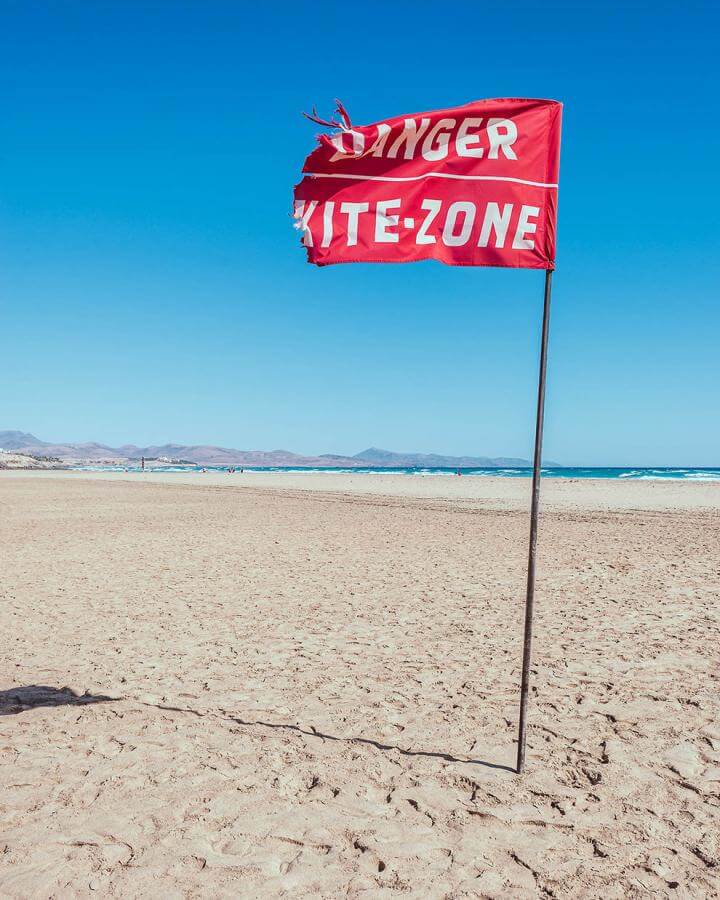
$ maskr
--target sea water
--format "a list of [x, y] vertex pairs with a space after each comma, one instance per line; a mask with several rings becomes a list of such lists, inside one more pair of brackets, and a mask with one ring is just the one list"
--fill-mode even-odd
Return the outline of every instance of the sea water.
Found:
[[[506, 467], [502, 468], [480, 467], [457, 468], [450, 467], [279, 467], [243, 466], [244, 472], [271, 473], [311, 473], [367, 475], [386, 474], [396, 474], [412, 476], [435, 475], [456, 476], [459, 470], [463, 476], [486, 476], [515, 478], [532, 476], [532, 467]], [[543, 477], [571, 479], [620, 479], [645, 480], [720, 481], [720, 468], [632, 467], [544, 467], [542, 471]], [[153, 469], [149, 464], [145, 471], [178, 472], [227, 472], [228, 466], [206, 466], [168, 465]], [[80, 471], [141, 472], [140, 465], [125, 466], [119, 465], [87, 465], [70, 467]], [[237, 475], [241, 467], [235, 465]]]

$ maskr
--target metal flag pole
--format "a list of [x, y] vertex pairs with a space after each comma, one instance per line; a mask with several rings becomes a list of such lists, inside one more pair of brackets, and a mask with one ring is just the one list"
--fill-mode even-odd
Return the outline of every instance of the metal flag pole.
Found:
[[545, 277], [544, 300], [538, 390], [533, 471], [526, 600], [525, 614], [518, 743], [516, 771], [521, 774], [525, 764], [527, 708], [531, 658], [537, 539], [542, 453], [548, 338], [551, 298], [552, 270], [547, 269]]

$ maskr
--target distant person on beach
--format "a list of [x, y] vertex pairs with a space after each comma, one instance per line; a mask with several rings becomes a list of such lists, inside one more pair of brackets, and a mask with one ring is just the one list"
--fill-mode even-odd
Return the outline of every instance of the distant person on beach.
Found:
[[144, 471], [145, 469], [145, 460], [143, 455], [141, 458], [141, 470]]

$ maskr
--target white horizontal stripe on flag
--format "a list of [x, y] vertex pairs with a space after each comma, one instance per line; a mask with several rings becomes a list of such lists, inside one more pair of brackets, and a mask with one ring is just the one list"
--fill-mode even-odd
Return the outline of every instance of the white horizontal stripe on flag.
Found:
[[430, 172], [415, 176], [398, 177], [386, 176], [374, 176], [357, 174], [304, 172], [303, 175], [313, 178], [333, 178], [355, 180], [387, 182], [410, 182], [432, 177], [457, 180], [509, 182], [551, 189], [557, 189], [559, 184], [537, 182], [508, 176], [487, 176], [465, 175], [437, 172]]

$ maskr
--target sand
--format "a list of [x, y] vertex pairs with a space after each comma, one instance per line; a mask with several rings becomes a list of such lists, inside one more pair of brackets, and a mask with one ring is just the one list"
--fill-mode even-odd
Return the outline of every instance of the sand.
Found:
[[0, 895], [4, 897], [139, 896], [178, 897], [573, 897], [720, 897], [720, 731], [718, 691], [720, 632], [720, 484], [545, 482], [527, 771], [521, 778], [511, 772], [515, 748], [529, 484], [526, 480], [398, 476], [102, 475], [2, 472], [0, 476], [0, 537], [3, 553], [0, 599]]
[[[211, 487], [278, 488], [284, 491], [307, 491], [340, 494], [401, 497], [447, 501], [458, 505], [524, 511], [529, 510], [531, 482], [529, 478], [483, 476], [368, 474], [244, 472], [231, 475], [225, 472], [177, 472], [147, 471], [143, 473], [66, 471], [34, 474], [39, 477], [123, 481], [131, 483], [180, 484]], [[551, 510], [622, 510], [629, 509], [662, 510], [698, 509], [720, 512], [720, 481], [574, 479], [549, 477], [543, 479], [542, 495], [544, 508]], [[11, 478], [13, 473], [3, 473], [3, 478]]]

